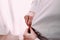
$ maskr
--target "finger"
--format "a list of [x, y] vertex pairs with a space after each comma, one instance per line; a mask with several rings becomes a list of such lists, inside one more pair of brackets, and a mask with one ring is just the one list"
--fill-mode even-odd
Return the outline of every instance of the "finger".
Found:
[[24, 18], [25, 19], [29, 17], [29, 15], [25, 15]]
[[25, 34], [29, 34], [28, 35], [30, 34], [29, 30], [30, 32], [30, 28], [29, 28], [25, 30]]
[[23, 36], [25, 37], [30, 34], [28, 32], [28, 27], [25, 31]]
[[31, 20], [31, 19], [29, 19], [28, 24], [30, 27], [32, 23]]
[[28, 28], [27, 28], [24, 33], [26, 34], [28, 32]]
[[31, 29], [33, 28], [30, 28], [31, 34], [35, 34], [35, 32]]
[[24, 18], [27, 25], [28, 25], [29, 16], [27, 14]]
[[36, 37], [37, 37], [36, 33], [30, 28], [31, 33], [30, 34], [35, 36]]
[[33, 20], [32, 16], [29, 16], [28, 25], [31, 25], [32, 23], [32, 18]]
[[28, 19], [28, 16], [25, 16], [25, 20], [27, 23]]

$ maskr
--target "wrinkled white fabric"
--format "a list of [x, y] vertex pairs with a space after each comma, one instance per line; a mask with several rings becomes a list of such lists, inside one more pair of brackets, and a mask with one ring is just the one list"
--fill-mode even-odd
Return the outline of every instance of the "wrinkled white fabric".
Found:
[[27, 27], [25, 23], [24, 16], [28, 11], [29, 11], [30, 7], [31, 0], [30, 1], [26, 0], [0, 0], [0, 35], [5, 35], [9, 33], [13, 34], [14, 35], [21, 35], [19, 36], [23, 35], [24, 31], [26, 28]]
[[60, 0], [34, 0], [33, 4], [31, 5], [33, 5], [31, 9], [31, 10], [35, 12], [36, 14], [34, 17], [33, 21], [32, 22], [32, 27], [36, 29], [38, 31], [44, 36], [48, 38], [60, 38]]

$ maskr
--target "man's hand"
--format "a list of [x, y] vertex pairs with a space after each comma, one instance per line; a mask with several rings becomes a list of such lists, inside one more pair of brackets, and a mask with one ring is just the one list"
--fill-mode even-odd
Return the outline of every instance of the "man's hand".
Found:
[[24, 18], [27, 25], [28, 26], [32, 24], [32, 22], [33, 16], [27, 15], [25, 15]]
[[34, 40], [38, 37], [37, 36], [34, 31], [30, 28], [30, 31], [32, 32], [28, 33], [28, 29], [26, 29], [23, 36], [24, 36], [24, 40]]
[[29, 26], [32, 24], [32, 20], [35, 15], [35, 12], [29, 11], [29, 13], [28, 14], [24, 16], [25, 21], [28, 27]]

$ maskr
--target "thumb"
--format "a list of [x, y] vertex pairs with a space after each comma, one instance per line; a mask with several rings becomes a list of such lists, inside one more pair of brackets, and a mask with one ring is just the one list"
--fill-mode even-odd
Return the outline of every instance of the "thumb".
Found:
[[35, 33], [31, 27], [30, 29], [31, 33], [34, 34], [35, 34]]
[[29, 16], [28, 25], [31, 25], [32, 23], [32, 21], [33, 17], [31, 16]]

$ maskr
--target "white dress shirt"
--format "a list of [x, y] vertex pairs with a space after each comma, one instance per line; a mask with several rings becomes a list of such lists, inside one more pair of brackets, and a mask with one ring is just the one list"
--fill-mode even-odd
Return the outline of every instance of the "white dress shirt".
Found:
[[32, 0], [0, 0], [0, 35], [7, 35], [9, 33], [13, 35], [17, 35], [20, 36], [20, 40], [24, 40], [21, 38], [23, 38], [23, 34], [24, 32], [27, 27], [24, 19], [25, 14], [28, 13], [28, 12], [30, 8], [30, 4]]
[[60, 0], [34, 0], [32, 5], [31, 10], [32, 11], [36, 13], [32, 22], [32, 27], [36, 29], [38, 31], [44, 36], [48, 38], [55, 38], [59, 39], [60, 37]]
[[21, 36], [24, 32], [24, 31], [26, 28], [25, 19], [24, 21], [24, 16], [29, 10], [31, 1], [25, 0], [0, 0], [0, 33], [1, 35], [5, 35], [9, 33], [7, 32], [11, 32], [11, 34], [16, 35], [20, 35]]

